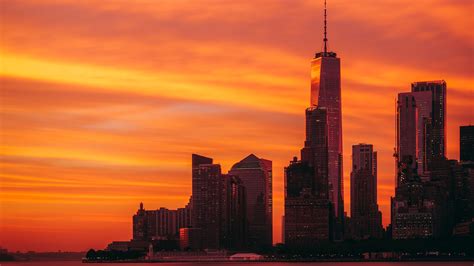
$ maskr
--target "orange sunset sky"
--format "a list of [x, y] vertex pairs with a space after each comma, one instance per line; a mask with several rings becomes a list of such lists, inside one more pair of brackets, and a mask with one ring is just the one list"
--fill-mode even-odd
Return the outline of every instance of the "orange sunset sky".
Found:
[[[14, 251], [86, 250], [90, 248], [104, 248], [110, 241], [131, 239], [132, 217], [142, 200], [148, 210], [161, 207], [175, 208], [185, 206], [191, 193], [191, 152], [213, 157], [226, 173], [233, 164], [251, 153], [273, 161], [274, 185], [274, 241], [280, 241], [283, 206], [283, 167], [298, 153], [304, 142], [304, 110], [309, 104], [310, 82], [310, 60], [322, 47], [322, 0], [171, 0], [107, 1], [46, 0], [41, 1], [1, 0], [0, 75], [0, 245]], [[409, 91], [411, 82], [444, 79], [447, 83], [447, 156], [453, 159], [459, 159], [459, 126], [473, 123], [473, 92], [474, 2], [470, 0], [328, 0], [329, 47], [341, 57], [343, 121], [345, 210], [349, 212], [351, 144], [371, 143], [378, 152], [378, 200], [385, 226], [390, 222], [389, 201], [394, 192], [394, 132], [395, 99], [398, 92]]]

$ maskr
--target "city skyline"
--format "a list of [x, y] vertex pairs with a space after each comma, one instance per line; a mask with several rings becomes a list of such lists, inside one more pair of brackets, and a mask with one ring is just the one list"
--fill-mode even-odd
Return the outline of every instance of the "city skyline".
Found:
[[[250, 29], [218, 16], [227, 26], [241, 30], [242, 40], [223, 34], [230, 41], [210, 46], [213, 34], [192, 35], [187, 46], [165, 46], [174, 54], [191, 60], [189, 65], [175, 64], [176, 59], [152, 48], [152, 41], [168, 43], [155, 36], [139, 40], [131, 39], [134, 33], [118, 22], [120, 17], [132, 18], [131, 28], [146, 24], [132, 12], [145, 13], [154, 26], [172, 19], [165, 16], [184, 10], [189, 16], [182, 24], [203, 26], [214, 20], [219, 11], [225, 10], [225, 4], [215, 4], [211, 10], [200, 17], [185, 5], [166, 5], [158, 10], [163, 17], [158, 18], [139, 5], [131, 12], [119, 4], [93, 7], [86, 4], [61, 4], [46, 6], [25, 2], [5, 6], [5, 19], [10, 25], [1, 44], [5, 67], [0, 71], [3, 90], [2, 96], [2, 187], [1, 230], [4, 236], [0, 244], [10, 249], [30, 250], [78, 250], [90, 247], [102, 248], [110, 239], [131, 238], [129, 215], [135, 212], [137, 204], [142, 201], [153, 210], [163, 206], [173, 209], [184, 206], [189, 199], [191, 188], [189, 157], [190, 152], [211, 155], [222, 165], [222, 172], [227, 172], [237, 159], [253, 153], [273, 161], [274, 186], [273, 235], [275, 243], [279, 242], [283, 197], [283, 168], [298, 151], [304, 138], [304, 110], [307, 106], [310, 57], [321, 45], [321, 3], [302, 1], [295, 3], [294, 10], [286, 10], [280, 4], [269, 4], [271, 11], [268, 17], [254, 16], [252, 10], [260, 5], [245, 4], [236, 11], [225, 11], [244, 13], [243, 19], [277, 22], [276, 17], [283, 15], [305, 30], [292, 34], [292, 26], [283, 27], [280, 35], [274, 36], [275, 46], [250, 33]], [[447, 158], [459, 160], [459, 126], [471, 124], [473, 115], [469, 102], [472, 98], [472, 63], [472, 59], [455, 57], [462, 51], [472, 54], [472, 33], [462, 31], [451, 23], [467, 24], [463, 17], [453, 15], [462, 11], [469, 2], [438, 2], [431, 13], [408, 23], [418, 29], [435, 18], [441, 18], [443, 28], [427, 27], [420, 35], [403, 31], [406, 24], [389, 33], [376, 26], [367, 26], [374, 20], [379, 21], [377, 15], [365, 16], [364, 9], [339, 1], [330, 2], [331, 50], [336, 50], [342, 59], [342, 106], [344, 145], [344, 210], [349, 211], [350, 146], [361, 142], [372, 143], [378, 152], [378, 201], [385, 226], [389, 221], [390, 196], [394, 194], [394, 168], [392, 155], [394, 146], [394, 104], [397, 93], [409, 91], [411, 82], [444, 79], [448, 83], [447, 112]], [[35, 24], [48, 25], [53, 22], [43, 15], [31, 13], [34, 7], [46, 10], [81, 11], [83, 16], [101, 21], [97, 14], [110, 16], [113, 23], [86, 34], [78, 19], [73, 17], [65, 21], [66, 25], [76, 25], [68, 35], [61, 27], [42, 28], [43, 32], [59, 32], [66, 36], [50, 43], [55, 49], [45, 49], [36, 35], [23, 35], [14, 29], [35, 29]], [[382, 21], [389, 25], [415, 12], [420, 4], [366, 4], [368, 9], [385, 10], [404, 7], [403, 11]], [[344, 25], [351, 21], [362, 27], [361, 35], [373, 34], [377, 41], [389, 47], [396, 41], [399, 50], [382, 49], [344, 29]], [[71, 229], [87, 232], [73, 244], [59, 236]], [[425, 48], [427, 52], [420, 52], [417, 45], [445, 34], [451, 36]], [[427, 66], [425, 59], [439, 58], [439, 52], [453, 64]], [[107, 38], [102, 30], [109, 27], [126, 34], [124, 39]], [[110, 230], [98, 239], [93, 225], [111, 224]], [[87, 47], [85, 42], [104, 38], [107, 47]], [[70, 225], [64, 225], [75, 210], [85, 214]], [[23, 7], [30, 16], [26, 23], [18, 23], [24, 14], [18, 11]], [[132, 47], [121, 57], [113, 47]], [[150, 54], [165, 61], [161, 66], [146, 56]], [[274, 32], [265, 26], [259, 26], [264, 37]], [[299, 37], [306, 39], [307, 44], [299, 44], [290, 37]], [[25, 246], [20, 242], [28, 236], [35, 238]], [[199, 77], [204, 73], [213, 73], [213, 80]], [[222, 35], [226, 28], [215, 26], [214, 30]], [[249, 44], [244, 49], [235, 46], [233, 42]], [[215, 65], [205, 65], [212, 58], [217, 59]], [[87, 52], [94, 56], [82, 58], [81, 53]], [[357, 11], [346, 19], [347, 10]], [[138, 33], [152, 32], [152, 26]], [[457, 51], [441, 49], [447, 45]], [[176, 70], [184, 66], [185, 75]], [[450, 15], [439, 10], [454, 10]], [[228, 48], [222, 53], [215, 47]], [[406, 34], [413, 34], [408, 44]], [[238, 71], [225, 71], [232, 66]], [[293, 13], [302, 14], [294, 19]], [[74, 42], [62, 43], [69, 38]]]

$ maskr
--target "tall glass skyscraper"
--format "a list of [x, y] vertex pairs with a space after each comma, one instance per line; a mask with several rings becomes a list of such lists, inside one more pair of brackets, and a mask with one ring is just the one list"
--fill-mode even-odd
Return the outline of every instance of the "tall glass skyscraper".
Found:
[[325, 1], [324, 18], [324, 50], [317, 53], [311, 62], [311, 83], [310, 106], [306, 111], [306, 138], [305, 145], [301, 152], [301, 158], [299, 162], [296, 157], [285, 170], [285, 243], [292, 245], [309, 245], [319, 241], [333, 239], [337, 240], [342, 239], [344, 210], [343, 198], [342, 129], [340, 61], [335, 52], [328, 52], [327, 43], [327, 36], [326, 3]]
[[[415, 82], [411, 84], [411, 90], [413, 93], [422, 92], [428, 92], [431, 96], [431, 113], [429, 118], [427, 123], [426, 119], [424, 123], [426, 129], [424, 133], [425, 137], [425, 154], [424, 171], [429, 171], [432, 163], [440, 159], [444, 159], [446, 155], [446, 92], [447, 87], [445, 80], [440, 80], [436, 81], [431, 81]], [[420, 99], [416, 99], [418, 110], [422, 107]], [[420, 124], [423, 124], [423, 121], [419, 121]]]
[[417, 171], [420, 176], [424, 175], [425, 172], [428, 171], [428, 162], [432, 158], [428, 155], [431, 153], [430, 136], [430, 128], [432, 124], [432, 110], [433, 106], [432, 101], [432, 93], [429, 91], [419, 91], [417, 92], [405, 93], [415, 98], [417, 117], [416, 125], [417, 129], [416, 131], [417, 137], [417, 157], [416, 155], [417, 163]]
[[400, 181], [403, 181], [403, 172], [399, 170], [409, 167], [416, 170], [416, 173], [422, 178], [428, 176], [433, 164], [440, 160], [445, 159], [446, 149], [446, 81], [437, 81], [415, 82], [411, 84], [411, 92], [399, 93], [397, 103], [396, 151], [395, 155], [397, 159], [397, 169], [396, 186], [400, 185]]
[[395, 197], [391, 198], [391, 205], [392, 235], [393, 239], [400, 239], [438, 237], [452, 233], [448, 225], [452, 223], [449, 219], [453, 193], [449, 192], [452, 187], [451, 182], [456, 178], [452, 175], [457, 171], [452, 163], [445, 158], [446, 150], [446, 81], [435, 81], [415, 82], [411, 84], [411, 92], [402, 93], [398, 94], [397, 108], [396, 147], [395, 155], [397, 167]]
[[310, 101], [311, 107], [325, 108], [327, 110], [328, 132], [328, 171], [329, 193], [329, 198], [333, 205], [336, 219], [336, 226], [337, 228], [338, 219], [342, 219], [344, 215], [343, 190], [343, 165], [342, 161], [343, 153], [342, 130], [341, 90], [340, 64], [340, 60], [334, 52], [328, 52], [327, 46], [326, 27], [326, 8], [325, 10], [324, 35], [324, 50], [317, 53], [311, 62], [311, 97]]

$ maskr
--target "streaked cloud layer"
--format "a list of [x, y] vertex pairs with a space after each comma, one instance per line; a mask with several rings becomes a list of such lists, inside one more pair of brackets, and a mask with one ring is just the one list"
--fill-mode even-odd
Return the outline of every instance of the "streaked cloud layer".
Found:
[[[322, 46], [322, 1], [285, 0], [233, 1], [202, 0], [118, 1], [5, 1], [1, 1], [0, 80], [1, 84], [0, 181], [0, 244], [14, 250], [84, 250], [90, 247], [103, 248], [110, 240], [131, 238], [131, 215], [142, 200], [147, 208], [184, 206], [191, 192], [191, 152], [212, 156], [227, 170], [236, 162], [251, 153], [274, 161], [274, 236], [279, 241], [283, 206], [283, 168], [302, 146], [304, 130], [304, 110], [309, 103], [309, 60]], [[473, 56], [474, 34], [470, 29], [474, 23], [471, 13], [474, 5], [470, 0], [376, 1], [372, 0], [352, 1], [335, 0], [329, 2], [329, 45], [342, 59], [345, 196], [346, 211], [349, 209], [350, 146], [360, 142], [373, 143], [379, 154], [379, 200], [385, 225], [389, 222], [389, 198], [393, 193], [394, 104], [397, 92], [408, 91], [412, 81], [446, 79], [448, 86], [448, 157], [458, 158], [459, 126], [473, 122]]]

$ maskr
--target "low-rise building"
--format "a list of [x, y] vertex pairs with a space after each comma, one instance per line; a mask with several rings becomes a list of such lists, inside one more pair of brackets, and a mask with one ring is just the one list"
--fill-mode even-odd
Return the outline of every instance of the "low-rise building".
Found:
[[201, 228], [181, 228], [180, 231], [180, 249], [183, 250], [201, 250], [203, 247], [203, 239], [202, 232]]

